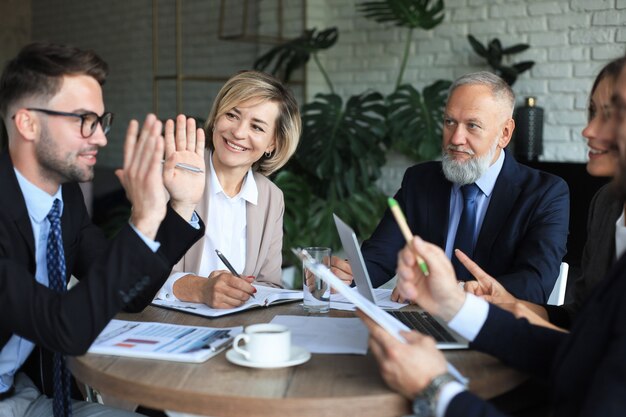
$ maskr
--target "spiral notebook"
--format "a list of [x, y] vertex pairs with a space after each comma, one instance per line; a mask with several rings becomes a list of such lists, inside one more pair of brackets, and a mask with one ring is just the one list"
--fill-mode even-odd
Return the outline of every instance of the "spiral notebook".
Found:
[[303, 299], [303, 292], [300, 290], [290, 290], [252, 284], [257, 290], [253, 299], [252, 297], [242, 305], [238, 307], [227, 309], [220, 309], [212, 308], [204, 304], [186, 302], [175, 300], [170, 300], [154, 299], [152, 304], [159, 307], [181, 311], [187, 313], [211, 318], [218, 317], [243, 311], [254, 308], [267, 307], [288, 302], [299, 301]]

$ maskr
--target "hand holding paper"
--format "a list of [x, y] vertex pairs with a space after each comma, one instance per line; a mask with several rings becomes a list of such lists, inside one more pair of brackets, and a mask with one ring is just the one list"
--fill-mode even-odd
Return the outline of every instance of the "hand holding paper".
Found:
[[[413, 333], [409, 331], [409, 328], [399, 321], [362, 296], [358, 292], [353, 291], [331, 272], [328, 268], [312, 259], [304, 250], [296, 249], [292, 249], [293, 253], [297, 255], [311, 271], [335, 287], [338, 292], [350, 301], [355, 304], [360, 311], [362, 316], [364, 315], [370, 318], [373, 322], [366, 322], [366, 324], [374, 322], [401, 343], [410, 343], [414, 340]], [[457, 378], [459, 382], [466, 384], [467, 380], [450, 363], [446, 364], [448, 371]], [[434, 347], [435, 352], [442, 357], [444, 356]], [[411, 256], [414, 262], [416, 262], [415, 256]], [[434, 340], [427, 338], [432, 341], [434, 346]]]
[[433, 378], [448, 371], [446, 360], [444, 356], [436, 347], [434, 339], [416, 332], [401, 332], [407, 343], [401, 343], [392, 337], [362, 312], [357, 313], [369, 329], [370, 335], [369, 345], [372, 352], [379, 364], [381, 374], [389, 386], [411, 400], [425, 388]]

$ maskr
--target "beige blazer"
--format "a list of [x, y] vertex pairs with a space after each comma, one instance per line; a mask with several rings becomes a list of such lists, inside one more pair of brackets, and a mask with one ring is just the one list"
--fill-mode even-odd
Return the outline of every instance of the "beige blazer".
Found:
[[[267, 178], [261, 174], [254, 172], [254, 177], [258, 190], [258, 198], [257, 205], [246, 203], [246, 217], [247, 221], [246, 232], [246, 260], [243, 275], [255, 276], [257, 282], [282, 287], [281, 278], [284, 200], [282, 191]], [[174, 267], [171, 273], [180, 272], [198, 273], [204, 246], [205, 237], [204, 236], [192, 246], [181, 260]], [[206, 180], [204, 196], [195, 210], [203, 220], [208, 217], [210, 181]]]

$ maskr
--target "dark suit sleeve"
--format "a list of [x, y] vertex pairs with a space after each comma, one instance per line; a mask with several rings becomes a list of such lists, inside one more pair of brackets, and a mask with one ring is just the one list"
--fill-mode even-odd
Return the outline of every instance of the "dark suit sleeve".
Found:
[[[563, 333], [540, 327], [530, 325], [527, 320], [518, 320], [510, 313], [490, 304], [487, 319], [476, 338], [470, 345], [471, 348], [494, 355], [508, 365], [543, 377], [547, 377], [559, 345], [566, 335]], [[453, 398], [446, 409], [445, 417], [504, 417], [505, 415], [490, 404], [468, 391], [464, 391]]]
[[[84, 256], [86, 261], [71, 262], [81, 273], [81, 282], [65, 294], [58, 294], [37, 282], [22, 260], [15, 260], [13, 242], [16, 236], [11, 222], [4, 219], [0, 223], [0, 313], [2, 317], [0, 324], [0, 334], [18, 334], [47, 349], [72, 355], [83, 354], [105, 325], [124, 306], [148, 289], [161, 287], [175, 261], [174, 256], [181, 254], [201, 236], [203, 229], [197, 230], [188, 225], [178, 230], [177, 237], [178, 241], [172, 249], [167, 245], [155, 254], [129, 225], [125, 225], [113, 241], [102, 246], [83, 240], [98, 234], [91, 224], [83, 224], [79, 240], [69, 242], [70, 249]], [[75, 257], [75, 253], [66, 253], [66, 259]], [[75, 211], [77, 217], [81, 215], [80, 211]]]
[[[587, 343], [595, 343], [597, 347], [606, 345], [606, 349], [596, 363], [591, 363], [594, 369], [587, 386], [587, 390], [581, 403], [582, 407], [579, 416], [590, 417], [596, 416], [611, 417], [625, 416], [626, 410], [626, 303], [620, 300], [617, 309], [612, 311], [606, 311], [604, 316], [598, 319], [611, 321], [612, 334], [607, 334], [605, 340], [588, 340]], [[589, 361], [588, 357], [579, 357], [580, 361]], [[619, 296], [614, 298], [623, 298], [623, 290]], [[624, 273], [616, 279], [624, 279]], [[573, 365], [568, 371], [573, 372]], [[572, 374], [572, 378], [576, 378], [576, 375]], [[616, 290], [623, 289], [624, 285]], [[582, 332], [578, 332], [580, 337]]]
[[446, 409], [445, 417], [505, 417], [506, 415], [502, 413], [492, 405], [473, 394], [468, 391], [464, 391], [453, 398]]
[[[158, 253], [167, 261], [170, 266], [164, 274], [157, 279], [151, 280], [142, 291], [125, 306], [124, 310], [128, 312], [138, 312], [142, 310], [150, 304], [156, 294], [170, 275], [171, 269], [184, 255], [191, 246], [185, 243], [190, 241], [184, 238], [185, 234], [198, 236], [196, 238], [192, 238], [194, 242], [202, 236], [203, 231], [193, 229], [186, 220], [182, 218], [168, 205], [167, 213], [165, 218], [161, 224], [156, 237], [156, 241], [161, 243]], [[201, 230], [203, 229], [202, 222], [200, 219]]]
[[[370, 238], [363, 242], [361, 250], [363, 255], [371, 282], [373, 287], [378, 287], [384, 284], [392, 278], [395, 274], [398, 253], [404, 245], [405, 241], [397, 224], [390, 210], [386, 209], [382, 218]], [[406, 189], [408, 174], [405, 173], [401, 187], [394, 197], [398, 202], [401, 209], [406, 213]]]
[[561, 332], [539, 326], [531, 325], [526, 319], [517, 319], [509, 312], [490, 303], [487, 319], [474, 341], [469, 344], [471, 348], [490, 354], [498, 358], [508, 365], [520, 370], [543, 378], [547, 377], [550, 370], [559, 345], [567, 337], [566, 333]]
[[[545, 177], [549, 181], [543, 191], [543, 195], [537, 199], [530, 216], [527, 220], [526, 231], [516, 248], [512, 264], [507, 273], [495, 276], [506, 289], [518, 298], [541, 304], [546, 302], [553, 288], [559, 273], [559, 269], [561, 261], [566, 252], [569, 218], [569, 193], [567, 185], [562, 179], [553, 176]], [[494, 248], [494, 256], [498, 256], [498, 248]]]

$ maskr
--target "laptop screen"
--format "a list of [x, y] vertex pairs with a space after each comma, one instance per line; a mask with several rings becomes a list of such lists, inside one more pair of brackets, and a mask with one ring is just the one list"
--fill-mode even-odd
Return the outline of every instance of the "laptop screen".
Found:
[[334, 221], [345, 252], [351, 267], [354, 281], [355, 281], [357, 290], [361, 295], [373, 303], [377, 304], [371, 284], [366, 266], [362, 255], [356, 235], [352, 228], [345, 223], [335, 214], [333, 214]]

